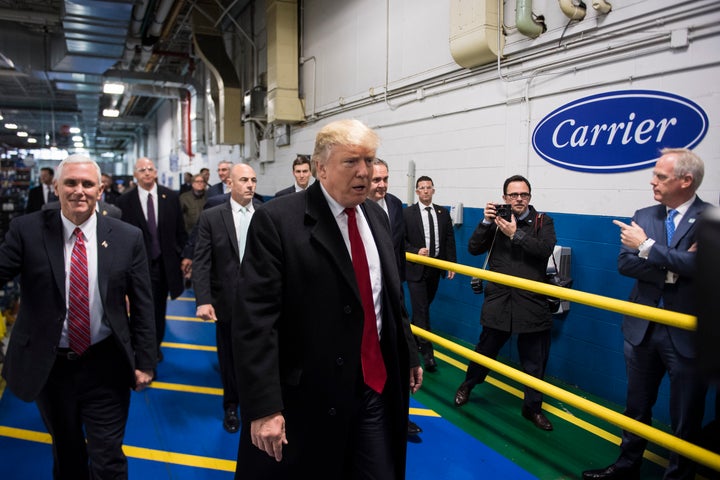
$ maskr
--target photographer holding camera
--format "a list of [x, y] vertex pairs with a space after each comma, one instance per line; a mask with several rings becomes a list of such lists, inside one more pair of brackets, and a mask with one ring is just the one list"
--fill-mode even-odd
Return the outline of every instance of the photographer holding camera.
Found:
[[[469, 254], [478, 255], [488, 252], [487, 267], [492, 271], [538, 281], [545, 281], [548, 258], [552, 253], [556, 242], [553, 218], [542, 213], [542, 222], [538, 222], [539, 214], [529, 203], [531, 198], [531, 185], [524, 176], [516, 175], [505, 180], [503, 188], [503, 199], [507, 204], [486, 203], [483, 218], [468, 241]], [[513, 334], [517, 334], [518, 349], [523, 371], [538, 378], [543, 379], [549, 354], [551, 336], [552, 316], [545, 296], [525, 290], [488, 282], [484, 290], [485, 296], [481, 314], [482, 331], [474, 351], [491, 358], [496, 358], [499, 351]], [[540, 429], [552, 430], [553, 426], [541, 411], [542, 393], [526, 387], [522, 415]], [[454, 401], [459, 408], [469, 401], [470, 391], [478, 384], [483, 382], [488, 373], [489, 369], [472, 362], [468, 366], [465, 380], [457, 390]]]

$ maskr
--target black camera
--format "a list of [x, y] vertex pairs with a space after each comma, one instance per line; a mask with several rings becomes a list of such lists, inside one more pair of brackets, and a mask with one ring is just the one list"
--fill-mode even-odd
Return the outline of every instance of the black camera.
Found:
[[472, 277], [470, 283], [472, 289], [475, 294], [479, 294], [483, 293], [484, 287], [484, 283], [482, 279], [477, 277]]
[[511, 222], [512, 209], [510, 204], [496, 204], [495, 206], [496, 212], [496, 216], [500, 217], [509, 222]]

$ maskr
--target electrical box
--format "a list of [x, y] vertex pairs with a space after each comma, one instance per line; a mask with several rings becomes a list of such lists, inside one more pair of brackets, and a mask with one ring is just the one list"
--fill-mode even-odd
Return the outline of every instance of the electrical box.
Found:
[[275, 159], [275, 152], [274, 143], [269, 139], [264, 139], [259, 141], [259, 162], [262, 163], [273, 162]]
[[450, 211], [450, 215], [452, 220], [453, 225], [463, 225], [463, 203], [457, 203], [451, 207]]
[[[559, 245], [555, 245], [552, 257], [549, 257], [546, 272], [549, 274], [556, 273], [555, 265], [557, 265], [557, 269], [562, 277], [571, 278], [571, 248]], [[569, 311], [570, 305], [570, 301], [562, 299], [557, 311], [553, 312], [555, 314], [561, 314]], [[553, 264], [553, 256], [555, 261]]]

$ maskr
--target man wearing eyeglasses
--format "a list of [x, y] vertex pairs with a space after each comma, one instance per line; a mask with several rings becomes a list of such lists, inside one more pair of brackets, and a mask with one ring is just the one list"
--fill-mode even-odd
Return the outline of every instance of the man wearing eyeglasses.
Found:
[[[435, 192], [433, 180], [427, 176], [420, 176], [416, 182], [416, 193], [418, 197], [418, 203], [411, 205], [403, 211], [405, 223], [405, 243], [407, 252], [453, 262], [457, 260], [454, 233], [449, 211], [445, 208], [431, 203]], [[429, 309], [438, 289], [440, 277], [445, 275], [448, 280], [454, 278], [454, 271], [446, 271], [412, 262], [406, 262], [406, 278], [412, 311], [411, 323], [425, 330], [431, 331]], [[435, 372], [437, 367], [432, 343], [420, 337], [415, 338], [424, 363], [425, 371]]]
[[139, 158], [135, 164], [134, 175], [137, 182], [137, 187], [119, 197], [115, 203], [122, 211], [122, 220], [142, 229], [150, 271], [153, 294], [158, 356], [158, 361], [163, 360], [160, 345], [163, 339], [165, 330], [165, 318], [168, 293], [173, 299], [178, 297], [184, 289], [184, 282], [180, 264], [180, 253], [185, 245], [187, 237], [178, 192], [157, 184], [157, 171], [153, 162], [148, 158]]
[[[505, 180], [503, 188], [503, 201], [510, 206], [511, 214], [506, 218], [500, 215], [498, 204], [489, 201], [486, 205], [483, 218], [469, 240], [468, 249], [470, 254], [478, 255], [488, 252], [488, 270], [536, 281], [545, 281], [548, 258], [552, 254], [556, 241], [553, 219], [545, 214], [539, 214], [531, 204], [531, 187], [529, 181], [523, 176], [515, 175]], [[482, 330], [475, 351], [485, 356], [495, 359], [500, 350], [513, 334], [517, 334], [517, 343], [520, 360], [524, 373], [543, 379], [545, 372], [551, 340], [552, 316], [544, 295], [488, 281], [484, 291], [485, 297], [481, 313]], [[526, 386], [521, 415], [542, 430], [553, 430], [552, 424], [541, 411], [543, 394]], [[472, 362], [468, 366], [465, 380], [457, 390], [454, 401], [457, 407], [467, 404], [472, 388], [484, 381], [489, 369]]]
[[[636, 211], [630, 225], [617, 220], [612, 221], [620, 228], [621, 249], [618, 259], [618, 269], [621, 274], [636, 279], [629, 301], [691, 315], [697, 315], [696, 286], [697, 227], [710, 205], [695, 195], [704, 178], [704, 163], [695, 153], [685, 148], [675, 149], [665, 148], [654, 167], [650, 183], [656, 204]], [[697, 443], [703, 417], [707, 385], [701, 380], [696, 355], [697, 337], [693, 331], [629, 316], [623, 318], [624, 353], [627, 373], [627, 383], [625, 415], [650, 425], [654, 405], [661, 382], [667, 373], [670, 380], [670, 415], [674, 436]], [[619, 456], [614, 463], [604, 468], [583, 471], [583, 480], [639, 479], [647, 439], [624, 430]], [[690, 460], [671, 451], [663, 479], [695, 479], [696, 464]]]

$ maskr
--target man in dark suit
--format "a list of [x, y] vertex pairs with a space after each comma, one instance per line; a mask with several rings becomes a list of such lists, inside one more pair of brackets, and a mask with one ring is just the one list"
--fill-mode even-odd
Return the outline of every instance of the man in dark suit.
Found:
[[[183, 182], [179, 189], [179, 195], [184, 193], [192, 190], [192, 184], [194, 176], [191, 172], [185, 172], [183, 175]], [[207, 191], [207, 186], [203, 189]], [[204, 184], [204, 177], [203, 182]]]
[[310, 156], [306, 155], [297, 155], [292, 165], [292, 171], [295, 178], [295, 183], [289, 187], [288, 187], [279, 191], [274, 195], [277, 197], [305, 190], [314, 180], [312, 173], [311, 162]]
[[[397, 260], [401, 282], [404, 282], [405, 272], [405, 254], [404, 247], [405, 227], [403, 213], [403, 208], [401, 200], [395, 196], [387, 192], [389, 177], [389, 171], [388, 164], [380, 158], [376, 158], [373, 163], [373, 172], [371, 178], [368, 198], [374, 201], [383, 208], [389, 219], [393, 240], [393, 244]], [[414, 422], [408, 419], [408, 435], [416, 435], [423, 430]], [[418, 349], [415, 343], [414, 336], [410, 336], [409, 345], [415, 344], [414, 350]]]
[[373, 131], [357, 120], [340, 120], [327, 125], [317, 133], [314, 154], [319, 180], [305, 191], [270, 201], [253, 214], [241, 270], [238, 303], [233, 313], [232, 338], [243, 422], [235, 479], [276, 479], [313, 477], [334, 478], [404, 478], [407, 441], [408, 385], [413, 393], [422, 382], [422, 369], [407, 347], [408, 323], [401, 318], [401, 287], [387, 217], [379, 206], [366, 198], [378, 139]]
[[127, 478], [127, 463], [122, 447], [130, 400], [130, 389], [142, 390], [151, 380], [156, 360], [155, 337], [147, 262], [141, 231], [118, 220], [96, 214], [95, 203], [102, 190], [99, 167], [87, 157], [72, 154], [59, 164], [56, 189], [62, 207], [18, 217], [12, 221], [4, 243], [0, 247], [0, 279], [5, 282], [19, 275], [22, 283], [20, 308], [9, 342], [2, 375], [11, 391], [24, 401], [35, 401], [53, 442], [53, 478], [73, 479], [102, 478]]
[[[419, 201], [404, 210], [405, 228], [405, 248], [407, 252], [453, 262], [456, 262], [456, 251], [453, 227], [449, 212], [446, 208], [435, 205], [431, 202], [435, 191], [432, 179], [426, 176], [420, 176], [416, 182], [416, 192]], [[441, 275], [446, 273], [434, 268], [411, 262], [406, 263], [406, 277], [412, 311], [411, 323], [430, 332], [431, 330], [429, 310], [438, 288]], [[438, 370], [432, 343], [419, 337], [415, 337], [424, 362], [425, 370], [432, 372]], [[454, 278], [454, 271], [448, 271], [446, 276], [449, 280]]]
[[[636, 211], [630, 226], [614, 219], [619, 228], [622, 247], [618, 260], [619, 273], [637, 279], [628, 300], [641, 304], [693, 315], [697, 313], [694, 280], [696, 269], [696, 240], [697, 220], [710, 204], [701, 200], [696, 194], [704, 175], [703, 161], [688, 149], [663, 149], [654, 169], [651, 182], [654, 198], [659, 204]], [[691, 442], [696, 442], [700, 431], [707, 388], [696, 365], [696, 341], [694, 332], [626, 315], [623, 320], [624, 348], [628, 379], [625, 415], [650, 425], [653, 407], [662, 380], [667, 372], [670, 379], [670, 412], [674, 435]], [[639, 472], [647, 440], [625, 430], [622, 439], [620, 457], [608, 468], [584, 471], [583, 479], [640, 479]], [[695, 479], [695, 463], [671, 451], [664, 479]]]
[[28, 201], [26, 206], [25, 213], [31, 213], [40, 210], [45, 203], [58, 200], [53, 187], [54, 170], [48, 166], [41, 168], [39, 177], [40, 183], [39, 185], [30, 189], [28, 193]]
[[107, 173], [102, 173], [102, 182], [104, 186], [102, 196], [100, 200], [108, 204], [114, 204], [120, 195], [118, 191], [115, 183], [112, 176]]
[[261, 204], [253, 199], [257, 181], [255, 171], [248, 164], [235, 164], [231, 170], [230, 176], [231, 188], [230, 198], [223, 204], [203, 211], [197, 224], [197, 236], [195, 241], [192, 276], [197, 308], [196, 316], [205, 320], [216, 321], [216, 340], [218, 359], [223, 389], [223, 409], [224, 413], [223, 426], [230, 433], [236, 433], [240, 427], [237, 411], [239, 401], [234, 368], [230, 326], [239, 279], [240, 263], [242, 258], [249, 224], [254, 212]]
[[157, 171], [153, 162], [148, 158], [140, 158], [135, 165], [134, 174], [137, 181], [137, 187], [118, 198], [116, 204], [122, 211], [122, 219], [142, 230], [149, 262], [155, 314], [158, 359], [163, 360], [160, 347], [165, 331], [165, 318], [168, 293], [173, 300], [184, 291], [184, 282], [180, 264], [182, 250], [186, 242], [187, 237], [177, 192], [157, 184]]
[[206, 198], [210, 199], [211, 198], [218, 195], [222, 195], [230, 192], [230, 188], [227, 181], [233, 164], [231, 161], [224, 160], [219, 162], [217, 171], [220, 181], [217, 183], [209, 187], [206, 193]]

